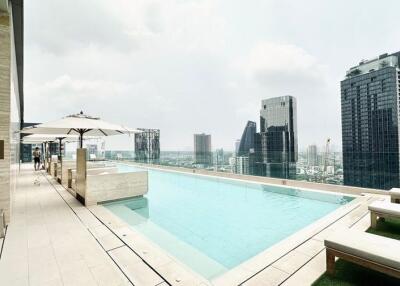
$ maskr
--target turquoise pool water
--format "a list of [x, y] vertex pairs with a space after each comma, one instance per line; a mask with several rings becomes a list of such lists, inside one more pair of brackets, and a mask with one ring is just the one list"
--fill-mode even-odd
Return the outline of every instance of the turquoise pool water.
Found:
[[[149, 192], [145, 197], [106, 204], [107, 208], [130, 224], [135, 229], [192, 269], [206, 278], [211, 279], [220, 275], [252, 257], [350, 201], [351, 197], [281, 187], [256, 184], [224, 179], [187, 174], [155, 170], [149, 170]], [[138, 168], [125, 165], [119, 165], [120, 172], [137, 171]]]

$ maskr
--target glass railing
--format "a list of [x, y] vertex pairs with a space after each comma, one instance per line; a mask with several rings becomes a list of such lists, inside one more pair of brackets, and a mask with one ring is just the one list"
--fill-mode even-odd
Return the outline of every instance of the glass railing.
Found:
[[[191, 169], [203, 169], [212, 171], [269, 177], [282, 178], [313, 182], [336, 184], [343, 184], [343, 176], [342, 155], [340, 152], [330, 153], [326, 160], [324, 154], [319, 154], [315, 160], [309, 160], [306, 153], [298, 153], [298, 162], [294, 163], [284, 164], [279, 163], [279, 155], [272, 156], [271, 162], [262, 162], [253, 156], [235, 156], [234, 152], [214, 153], [210, 156], [195, 156], [194, 152], [188, 151], [161, 151], [158, 159], [139, 158], [135, 156], [134, 152], [120, 151], [106, 151], [103, 159], [110, 160], [117, 160], [156, 165], [176, 167], [181, 167]], [[100, 158], [98, 154], [97, 158]]]

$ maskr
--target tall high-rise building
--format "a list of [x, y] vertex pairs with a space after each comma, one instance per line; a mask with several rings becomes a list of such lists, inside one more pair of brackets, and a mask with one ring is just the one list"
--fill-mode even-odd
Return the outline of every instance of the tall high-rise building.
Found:
[[203, 134], [194, 134], [194, 146], [195, 164], [199, 164], [201, 165], [208, 166], [212, 165], [212, 161], [211, 142], [211, 135], [202, 133]]
[[308, 166], [317, 166], [318, 164], [317, 150], [317, 146], [315, 145], [309, 145], [307, 149], [307, 162]]
[[240, 142], [242, 140], [238, 139], [235, 141], [235, 150], [234, 155], [237, 156], [238, 152], [239, 152]]
[[384, 54], [374, 59], [362, 62], [358, 65], [349, 69], [346, 74], [346, 78], [341, 83], [342, 140], [343, 148], [344, 185], [384, 189], [400, 186], [399, 153], [399, 105], [400, 71], [399, 66], [400, 52], [392, 54]]
[[250, 174], [249, 156], [239, 156], [237, 157], [235, 157], [235, 173], [239, 174], [243, 174], [245, 175]]
[[256, 133], [257, 131], [256, 126], [256, 122], [248, 121], [242, 134], [236, 154], [237, 158], [236, 162], [241, 165], [236, 167], [236, 172], [242, 174], [250, 174], [255, 175], [255, 167], [254, 169], [255, 163], [255, 147]]
[[291, 96], [283, 96], [262, 100], [260, 115], [260, 133], [256, 139], [256, 162], [257, 168], [261, 174], [270, 177], [285, 178], [294, 179], [296, 175], [296, 164], [298, 156], [297, 131], [297, 112], [296, 99]]
[[139, 133], [135, 133], [135, 160], [137, 161], [149, 163], [157, 163], [160, 158], [160, 129], [149, 129], [139, 128], [138, 130], [143, 131]]
[[237, 156], [249, 156], [250, 153], [254, 153], [254, 149], [255, 147], [254, 143], [256, 131], [256, 122], [248, 121], [242, 135], [239, 145]]
[[220, 167], [222, 167], [225, 163], [225, 159], [224, 152], [223, 148], [219, 149], [216, 149], [215, 154], [215, 164], [217, 168]]

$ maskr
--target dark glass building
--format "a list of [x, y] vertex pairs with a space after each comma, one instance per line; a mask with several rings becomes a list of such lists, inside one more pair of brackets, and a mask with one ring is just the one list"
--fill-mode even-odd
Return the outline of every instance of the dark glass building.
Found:
[[384, 54], [375, 59], [362, 62], [358, 65], [349, 69], [346, 74], [346, 78], [341, 83], [342, 134], [344, 185], [372, 188], [387, 189], [400, 186], [399, 151], [399, 89], [400, 85], [399, 62], [400, 52], [389, 55]]
[[194, 163], [197, 164], [207, 166], [211, 166], [212, 164], [211, 140], [211, 135], [202, 133], [203, 134], [194, 134], [194, 154], [195, 158]]
[[254, 153], [254, 152], [255, 144], [254, 146], [255, 135], [257, 131], [256, 128], [256, 122], [248, 121], [242, 135], [237, 153], [237, 156], [249, 156], [250, 153]]
[[139, 133], [135, 133], [135, 160], [140, 162], [151, 163], [158, 163], [160, 158], [160, 129], [149, 129], [139, 128], [138, 130], [143, 131]]
[[256, 145], [255, 151], [256, 155], [256, 172], [260, 175], [271, 177], [282, 178], [295, 179], [296, 175], [296, 164], [298, 156], [297, 129], [297, 114], [296, 99], [291, 96], [283, 96], [263, 100], [260, 113], [260, 134], [255, 137]]

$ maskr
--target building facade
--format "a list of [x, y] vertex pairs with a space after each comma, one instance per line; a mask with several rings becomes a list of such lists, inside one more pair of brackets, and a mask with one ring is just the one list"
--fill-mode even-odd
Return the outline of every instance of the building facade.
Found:
[[347, 71], [345, 79], [341, 83], [342, 135], [343, 161], [344, 185], [372, 188], [387, 189], [400, 186], [399, 149], [399, 100], [400, 72], [399, 68], [400, 52], [392, 54], [384, 54], [375, 59], [363, 62]]
[[160, 129], [149, 129], [139, 128], [140, 133], [135, 133], [135, 160], [140, 162], [153, 163], [158, 163], [160, 159]]
[[0, 0], [0, 104], [0, 210], [4, 210], [6, 223], [10, 221], [11, 202], [16, 186], [16, 178], [18, 170], [18, 165], [20, 157], [20, 137], [18, 132], [23, 124], [24, 114], [23, 77], [23, 1], [19, 0]]
[[256, 139], [256, 146], [255, 151], [256, 155], [255, 164], [257, 169], [256, 173], [264, 176], [280, 178], [295, 179], [296, 175], [296, 164], [298, 157], [297, 128], [297, 110], [296, 99], [291, 96], [283, 96], [262, 100], [260, 115], [260, 133]]
[[257, 131], [256, 128], [256, 122], [248, 121], [242, 135], [239, 145], [237, 156], [249, 156], [250, 153], [254, 153], [255, 143], [255, 135]]
[[315, 145], [309, 145], [307, 149], [307, 162], [308, 166], [318, 166], [318, 161], [317, 146]]
[[206, 166], [210, 166], [212, 165], [212, 161], [211, 140], [211, 135], [202, 133], [203, 134], [194, 134], [194, 163], [197, 164]]
[[217, 169], [224, 166], [225, 164], [225, 158], [224, 151], [221, 147], [221, 149], [216, 149], [214, 158], [215, 164], [215, 165]]

